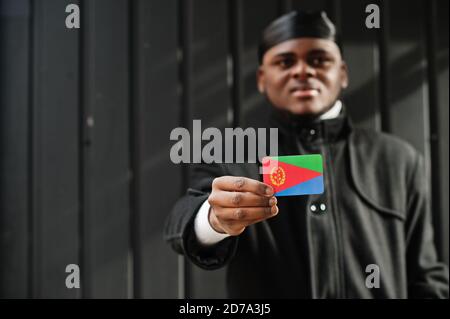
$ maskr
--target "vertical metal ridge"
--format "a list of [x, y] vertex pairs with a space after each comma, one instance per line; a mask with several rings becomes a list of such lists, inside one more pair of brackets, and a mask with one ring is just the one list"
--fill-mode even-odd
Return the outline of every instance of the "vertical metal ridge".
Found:
[[89, 94], [91, 81], [88, 75], [91, 68], [89, 54], [90, 40], [89, 33], [94, 31], [95, 27], [91, 25], [91, 11], [95, 10], [94, 5], [88, 6], [88, 0], [80, 0], [81, 31], [80, 36], [80, 107], [79, 126], [80, 138], [79, 142], [80, 152], [79, 166], [80, 174], [80, 236], [80, 271], [82, 295], [83, 298], [93, 298], [92, 283], [92, 276], [90, 266], [90, 234], [87, 226], [89, 223], [89, 197], [90, 191], [89, 168], [90, 152], [89, 148], [91, 143], [90, 128], [87, 123], [91, 110]]
[[242, 96], [243, 92], [242, 83], [242, 41], [243, 43], [242, 34], [242, 8], [239, 0], [232, 0], [228, 2], [228, 17], [229, 33], [228, 37], [229, 41], [229, 50], [232, 61], [231, 75], [232, 79], [231, 92], [231, 98], [233, 118], [231, 123], [235, 128], [241, 124], [241, 116], [240, 112], [242, 105]]
[[443, 237], [443, 232], [441, 220], [442, 207], [440, 177], [440, 152], [440, 141], [439, 136], [440, 132], [437, 75], [436, 55], [437, 47], [436, 43], [437, 25], [437, 6], [435, 0], [432, 0], [426, 3], [421, 4], [426, 6], [425, 16], [426, 48], [427, 69], [429, 113], [429, 125], [428, 125], [430, 141], [430, 155], [431, 163], [430, 167], [431, 175], [431, 204], [432, 212], [436, 212], [432, 215], [435, 234], [435, 241], [438, 253], [440, 259], [443, 260], [443, 252], [444, 248]]
[[79, 83], [79, 100], [78, 137], [79, 146], [78, 159], [78, 169], [79, 179], [78, 183], [79, 217], [79, 223], [78, 227], [79, 237], [79, 249], [78, 253], [80, 272], [80, 280], [81, 298], [87, 297], [86, 286], [86, 279], [85, 277], [86, 265], [84, 253], [84, 248], [86, 245], [84, 238], [85, 229], [84, 208], [85, 204], [84, 197], [84, 186], [85, 182], [84, 173], [84, 141], [85, 137], [84, 130], [84, 121], [85, 113], [84, 115], [85, 92], [83, 84], [85, 75], [84, 69], [85, 37], [84, 29], [86, 26], [84, 16], [85, 13], [84, 9], [84, 1], [80, 0], [80, 27], [78, 53], [78, 61], [79, 75], [78, 79]]
[[83, 298], [83, 291], [84, 285], [82, 264], [83, 266], [83, 236], [82, 238], [83, 230], [83, 204], [82, 206], [83, 201], [82, 192], [83, 188], [82, 169], [82, 136], [81, 132], [82, 132], [80, 124], [81, 122], [81, 110], [83, 106], [83, 88], [82, 83], [83, 75], [82, 71], [83, 61], [83, 36], [82, 32], [83, 24], [82, 3], [81, 5], [82, 0], [77, 0], [80, 10], [80, 28], [77, 33], [78, 55], [78, 82], [78, 128], [78, 153], [78, 178], [77, 183], [78, 187], [77, 191], [78, 201], [78, 230], [77, 228], [78, 236], [78, 253], [77, 251], [78, 264], [80, 271], [80, 288], [77, 294], [77, 298]]
[[35, 222], [34, 218], [36, 197], [35, 199], [34, 188], [35, 181], [34, 170], [35, 146], [34, 147], [35, 114], [34, 110], [35, 88], [34, 84], [35, 72], [34, 67], [35, 55], [35, 39], [34, 39], [36, 31], [35, 24], [35, 3], [33, 0], [29, 0], [29, 26], [28, 24], [29, 42], [28, 71], [29, 75], [28, 88], [28, 124], [27, 151], [28, 161], [27, 165], [28, 175], [28, 184], [27, 188], [28, 204], [28, 222], [27, 226], [29, 235], [28, 239], [27, 252], [27, 272], [28, 298], [32, 298], [36, 297], [35, 266], [34, 254], [35, 244]]
[[142, 250], [140, 238], [141, 232], [140, 226], [141, 198], [141, 175], [142, 171], [141, 152], [141, 139], [140, 102], [140, 88], [139, 53], [139, 21], [140, 23], [138, 5], [135, 1], [129, 1], [128, 5], [129, 15], [129, 118], [129, 144], [130, 150], [129, 157], [131, 174], [130, 185], [130, 193], [129, 197], [130, 203], [130, 224], [129, 229], [131, 257], [132, 263], [131, 267], [132, 275], [132, 298], [142, 298], [141, 275]]
[[389, 86], [390, 88], [389, 69], [389, 49], [388, 51], [389, 43], [389, 7], [386, 0], [380, 0], [380, 19], [381, 25], [378, 33], [379, 51], [379, 69], [380, 73], [379, 80], [380, 102], [381, 128], [383, 132], [391, 132], [392, 128], [390, 116], [390, 103], [391, 103]]
[[[191, 83], [192, 65], [192, 52], [191, 48], [193, 31], [192, 20], [193, 11], [192, 2], [189, 0], [178, 0], [178, 13], [180, 22], [178, 30], [179, 54], [179, 99], [180, 103], [179, 122], [183, 127], [189, 127], [189, 119], [191, 118], [192, 98], [192, 87]], [[185, 257], [178, 257], [178, 278], [179, 282], [178, 289], [178, 298], [182, 299], [190, 297], [190, 266]], [[186, 164], [182, 164], [182, 169], [181, 187], [180, 194], [188, 187], [189, 181], [189, 170]]]

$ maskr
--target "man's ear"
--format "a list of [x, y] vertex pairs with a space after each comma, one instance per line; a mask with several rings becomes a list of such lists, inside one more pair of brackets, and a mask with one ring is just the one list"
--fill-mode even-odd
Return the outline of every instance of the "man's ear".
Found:
[[342, 60], [341, 69], [341, 88], [343, 89], [347, 88], [349, 83], [348, 70], [347, 65], [344, 60], [343, 62]]
[[262, 66], [259, 66], [257, 71], [256, 74], [258, 90], [261, 94], [264, 94], [264, 84], [265, 78], [264, 70]]

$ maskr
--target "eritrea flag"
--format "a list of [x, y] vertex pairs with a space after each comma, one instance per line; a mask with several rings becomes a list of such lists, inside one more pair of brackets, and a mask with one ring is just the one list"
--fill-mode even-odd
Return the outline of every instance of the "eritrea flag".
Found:
[[320, 194], [324, 192], [323, 173], [323, 163], [321, 154], [313, 154], [309, 155], [280, 156], [276, 157], [266, 157], [262, 159], [263, 182], [273, 187], [275, 191], [275, 196], [290, 196], [299, 195]]

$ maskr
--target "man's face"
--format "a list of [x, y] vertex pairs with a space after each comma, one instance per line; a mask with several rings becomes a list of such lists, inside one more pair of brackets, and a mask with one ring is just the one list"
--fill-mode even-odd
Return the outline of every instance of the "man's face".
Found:
[[341, 89], [347, 87], [348, 82], [347, 69], [337, 46], [333, 41], [316, 38], [299, 38], [283, 42], [269, 49], [265, 54], [261, 65], [258, 71], [258, 87], [260, 92], [265, 94], [271, 103], [277, 108], [286, 110], [297, 115], [310, 115], [314, 116], [322, 114], [327, 111], [338, 97]]

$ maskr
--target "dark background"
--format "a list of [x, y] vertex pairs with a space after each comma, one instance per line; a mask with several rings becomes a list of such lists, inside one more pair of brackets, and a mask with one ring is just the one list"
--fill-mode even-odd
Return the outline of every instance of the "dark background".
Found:
[[[0, 0], [0, 298], [129, 298], [224, 297], [224, 270], [209, 272], [199, 270], [174, 253], [162, 239], [163, 222], [170, 209], [187, 185], [187, 167], [171, 164], [169, 132], [176, 126], [190, 127], [193, 119], [202, 119], [202, 127], [242, 125], [268, 108], [255, 86], [256, 46], [261, 28], [279, 14], [293, 8], [325, 9], [341, 30], [343, 51], [349, 66], [351, 83], [343, 98], [353, 120], [359, 125], [393, 133], [414, 145], [428, 160], [436, 243], [440, 258], [449, 263], [448, 151], [449, 147], [448, 44], [448, 0], [419, 1], [313, 0], [295, 1], [257, 0]], [[70, 2], [81, 6], [81, 29], [65, 29], [66, 7]], [[376, 2], [381, 8], [381, 29], [367, 29], [365, 6]], [[81, 268], [81, 289], [67, 289], [65, 267], [73, 262]]]

